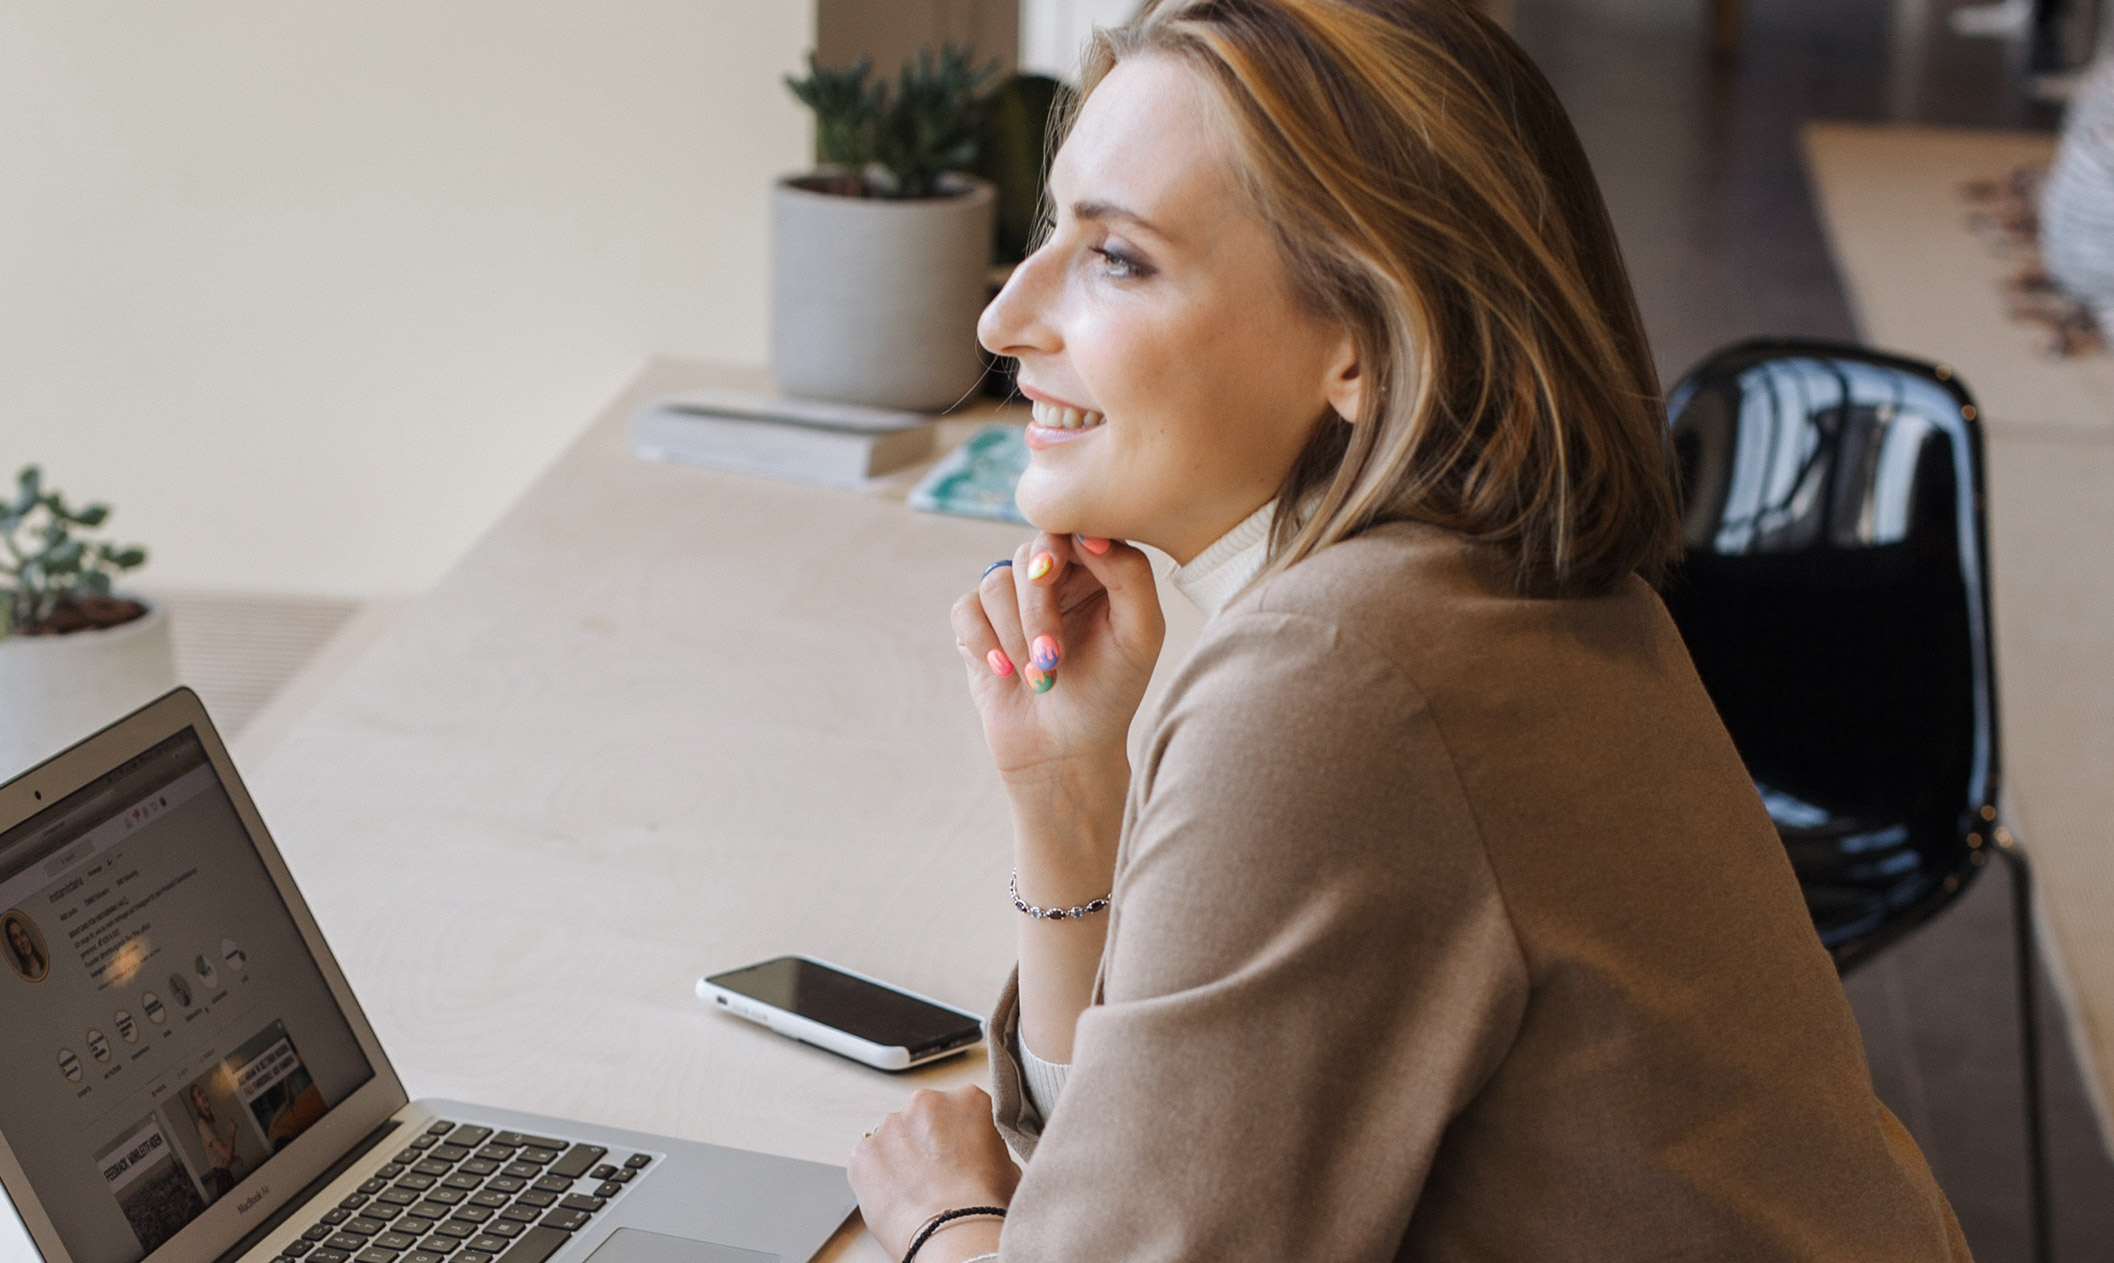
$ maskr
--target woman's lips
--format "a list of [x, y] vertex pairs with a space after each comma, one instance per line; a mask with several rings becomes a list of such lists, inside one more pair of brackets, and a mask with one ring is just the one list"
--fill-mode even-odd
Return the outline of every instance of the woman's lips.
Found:
[[1033, 421], [1026, 427], [1025, 441], [1031, 450], [1042, 450], [1078, 440], [1105, 426], [1107, 418], [1101, 413], [1031, 397]]

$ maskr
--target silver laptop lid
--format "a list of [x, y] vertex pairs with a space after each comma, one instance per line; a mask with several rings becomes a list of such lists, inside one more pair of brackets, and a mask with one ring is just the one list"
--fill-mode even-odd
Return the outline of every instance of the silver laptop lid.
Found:
[[196, 696], [181, 688], [0, 788], [0, 1085], [0, 1180], [48, 1263], [206, 1263], [221, 1256], [405, 1104], [406, 1098]]

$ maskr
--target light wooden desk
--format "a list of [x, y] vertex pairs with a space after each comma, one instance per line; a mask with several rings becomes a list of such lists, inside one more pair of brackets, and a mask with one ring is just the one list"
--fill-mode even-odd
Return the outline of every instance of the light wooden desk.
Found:
[[[902, 1077], [886, 1076], [701, 1008], [691, 993], [697, 975], [790, 951], [812, 952], [978, 1011], [989, 1008], [1011, 964], [1015, 914], [1005, 902], [1010, 818], [969, 705], [946, 611], [991, 560], [1012, 553], [1025, 529], [911, 512], [892, 494], [857, 494], [633, 459], [624, 426], [637, 400], [682, 385], [745, 384], [736, 373], [657, 361], [434, 590], [414, 604], [247, 776], [276, 838], [408, 1089], [841, 1164], [861, 1134], [920, 1087], [983, 1081], [982, 1053]], [[1200, 617], [1175, 595], [1170, 602], [1170, 662], [1194, 636]], [[824, 1257], [880, 1259], [872, 1239], [851, 1229]]]

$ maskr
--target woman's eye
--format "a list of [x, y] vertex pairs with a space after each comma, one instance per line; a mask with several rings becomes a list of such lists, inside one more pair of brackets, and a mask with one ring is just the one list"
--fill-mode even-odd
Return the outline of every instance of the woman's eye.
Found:
[[1144, 261], [1116, 247], [1097, 246], [1090, 249], [1103, 260], [1104, 274], [1117, 279], [1136, 279], [1151, 275], [1152, 269]]

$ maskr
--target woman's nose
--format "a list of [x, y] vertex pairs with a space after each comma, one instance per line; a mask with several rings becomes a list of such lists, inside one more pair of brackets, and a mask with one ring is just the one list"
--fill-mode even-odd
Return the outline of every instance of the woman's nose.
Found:
[[1052, 294], [1048, 274], [1050, 270], [1046, 249], [1036, 251], [1016, 267], [1001, 290], [982, 313], [978, 325], [978, 338], [983, 347], [995, 355], [1015, 357], [1052, 352], [1061, 346], [1048, 310]]

